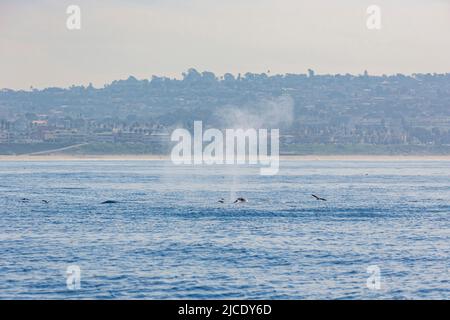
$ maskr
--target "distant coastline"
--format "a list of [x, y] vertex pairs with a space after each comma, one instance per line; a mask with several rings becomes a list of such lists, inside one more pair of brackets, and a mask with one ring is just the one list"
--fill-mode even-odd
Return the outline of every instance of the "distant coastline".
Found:
[[[150, 158], [155, 157], [168, 156], [173, 145], [168, 144], [122, 143], [89, 143], [67, 144], [43, 143], [37, 143], [33, 144], [0, 144], [0, 156], [43, 156], [52, 155], [64, 157], [82, 157], [80, 158], [93, 157], [99, 158], [106, 157], [118, 157], [141, 156]], [[399, 144], [395, 145], [365, 144], [303, 144], [299, 143], [283, 144], [280, 145], [280, 154], [283, 156], [319, 157], [336, 156], [348, 157], [349, 156], [358, 156], [367, 157], [378, 156], [399, 157], [410, 156], [417, 157], [450, 156], [450, 145], [411, 145]]]
[[65, 89], [56, 87], [30, 91], [0, 90], [0, 154], [31, 154], [64, 149], [64, 154], [167, 154], [173, 130], [182, 128], [192, 131], [194, 122], [202, 121], [206, 127], [222, 130], [230, 127], [280, 129], [280, 149], [282, 154], [305, 155], [315, 154], [326, 155], [403, 155], [450, 155], [450, 74], [425, 74], [372, 76], [367, 72], [358, 75], [344, 74], [316, 74], [312, 69], [306, 74], [265, 74], [246, 73], [235, 76], [230, 73], [219, 76], [207, 71], [201, 72], [191, 68], [178, 79], [157, 76], [140, 80], [132, 76], [125, 80], [117, 80], [101, 88], [74, 86]]
[[[405, 161], [450, 161], [450, 146], [404, 145], [397, 145], [341, 144], [292, 144], [281, 146], [280, 155], [281, 160], [288, 161]], [[162, 148], [154, 148], [145, 144], [128, 144], [99, 143], [95, 144], [61, 145], [50, 144], [12, 145], [0, 145], [0, 161], [112, 161], [143, 160], [147, 161], [170, 160], [170, 149], [166, 146]]]
[[[170, 161], [170, 157], [166, 155], [83, 155], [48, 154], [50, 155], [0, 155], [0, 162], [21, 161], [25, 162], [30, 161], [44, 162], [49, 161]], [[450, 161], [450, 155], [280, 155], [280, 161]]]

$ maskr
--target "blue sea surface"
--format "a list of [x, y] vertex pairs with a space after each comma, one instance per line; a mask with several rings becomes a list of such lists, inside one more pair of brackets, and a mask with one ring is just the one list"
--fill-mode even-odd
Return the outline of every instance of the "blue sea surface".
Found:
[[[0, 299], [449, 299], [450, 292], [450, 162], [438, 161], [357, 162], [347, 161], [284, 161], [277, 176], [260, 176], [258, 167], [211, 166], [176, 166], [166, 161], [63, 161], [33, 162], [0, 162]], [[81, 289], [68, 290], [66, 270], [71, 265], [79, 266], [81, 271]], [[369, 265], [380, 269], [380, 290], [367, 286]], [[235, 197], [247, 197], [248, 203], [233, 204]], [[317, 201], [310, 194], [317, 194], [329, 201]], [[117, 204], [100, 204], [106, 200], [118, 200]], [[222, 197], [226, 199], [225, 205], [217, 202]]]

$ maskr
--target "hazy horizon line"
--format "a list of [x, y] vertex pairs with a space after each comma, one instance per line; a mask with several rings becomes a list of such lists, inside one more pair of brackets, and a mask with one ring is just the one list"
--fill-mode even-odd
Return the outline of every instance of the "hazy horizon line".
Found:
[[[62, 89], [69, 89], [79, 87], [91, 87], [95, 89], [103, 89], [117, 81], [126, 81], [132, 78], [136, 79], [138, 81], [147, 81], [152, 82], [154, 77], [167, 79], [173, 81], [183, 81], [183, 74], [193, 69], [201, 74], [205, 72], [213, 73], [215, 76], [217, 81], [223, 81], [223, 77], [227, 74], [232, 74], [236, 81], [239, 76], [243, 77], [247, 74], [257, 75], [261, 75], [265, 74], [268, 78], [280, 76], [284, 77], [289, 75], [298, 76], [307, 76], [309, 79], [308, 71], [310, 70], [314, 71], [314, 77], [332, 76], [334, 77], [338, 76], [365, 77], [386, 78], [398, 76], [401, 76], [413, 78], [420, 75], [445, 76], [450, 76], [450, 72], [423, 72], [403, 73], [399, 72], [386, 74], [386, 73], [377, 74], [377, 73], [372, 74], [366, 70], [359, 74], [345, 72], [347, 73], [317, 73], [312, 69], [308, 69], [306, 73], [271, 73], [270, 70], [263, 72], [249, 72], [251, 71], [235, 73], [231, 72], [219, 73], [209, 70], [200, 71], [194, 68], [190, 68], [185, 71], [178, 74], [180, 76], [176, 77], [166, 75], [154, 74], [147, 78], [139, 78], [131, 74], [126, 77], [127, 78], [114, 79], [104, 83], [100, 86], [91, 84], [93, 82], [87, 82], [76, 84], [74, 83], [69, 86], [59, 85], [54, 85], [42, 87], [36, 87], [31, 85], [27, 88], [10, 88], [6, 87], [0, 88], [0, 92], [9, 91], [13, 91], [18, 92], [23, 91], [27, 92], [42, 91], [55, 88]], [[364, 75], [366, 71], [368, 75]]]

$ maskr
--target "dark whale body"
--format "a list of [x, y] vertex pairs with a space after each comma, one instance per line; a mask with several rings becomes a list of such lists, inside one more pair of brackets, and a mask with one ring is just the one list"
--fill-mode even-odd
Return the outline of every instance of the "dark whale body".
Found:
[[120, 202], [113, 200], [112, 200], [108, 200], [101, 203], [102, 204], [116, 204]]
[[247, 202], [247, 199], [241, 197], [237, 198], [234, 202], [235, 203], [242, 203]]

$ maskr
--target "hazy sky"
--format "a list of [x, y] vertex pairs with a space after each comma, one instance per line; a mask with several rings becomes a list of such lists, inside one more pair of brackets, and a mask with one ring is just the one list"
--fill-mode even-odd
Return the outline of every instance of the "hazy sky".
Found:
[[[289, 73], [305, 73], [309, 67], [320, 73], [361, 73], [366, 69], [372, 74], [431, 72], [450, 73], [450, 0], [246, 0], [43, 0], [0, 0], [0, 88], [21, 88], [71, 85], [92, 83], [97, 86], [133, 75], [139, 78], [149, 78], [152, 74], [180, 77], [182, 72], [193, 66], [200, 71], [209, 70], [217, 74], [254, 72]], [[380, 5], [382, 12], [382, 29], [378, 31], [366, 29], [367, 7], [372, 4]], [[73, 3], [81, 7], [81, 30], [69, 31], [66, 27], [66, 8]]]

